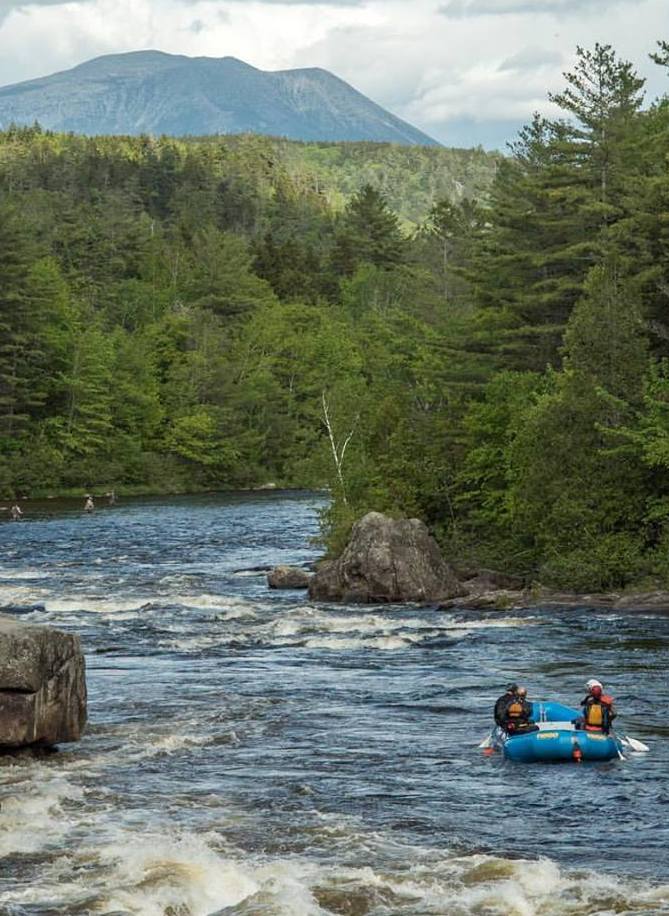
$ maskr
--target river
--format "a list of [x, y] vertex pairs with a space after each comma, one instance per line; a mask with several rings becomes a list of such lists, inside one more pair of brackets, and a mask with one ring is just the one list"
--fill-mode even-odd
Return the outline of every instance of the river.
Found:
[[[79, 504], [52, 503], [29, 509], [25, 522], [0, 524], [0, 607], [29, 621], [49, 623], [81, 634], [87, 658], [90, 724], [83, 740], [44, 757], [0, 757], [0, 912], [4, 916], [86, 914], [161, 916], [343, 914], [355, 916], [594, 914], [669, 914], [669, 681], [667, 677], [668, 617], [577, 611], [442, 612], [431, 608], [310, 605], [303, 592], [269, 592], [259, 566], [312, 561], [321, 495], [268, 493], [125, 501], [85, 517]], [[491, 706], [509, 678], [527, 683], [531, 696], [576, 703], [589, 676], [599, 677], [618, 700], [621, 730], [650, 744], [651, 753], [601, 765], [516, 765], [483, 756], [476, 746], [489, 730]]]

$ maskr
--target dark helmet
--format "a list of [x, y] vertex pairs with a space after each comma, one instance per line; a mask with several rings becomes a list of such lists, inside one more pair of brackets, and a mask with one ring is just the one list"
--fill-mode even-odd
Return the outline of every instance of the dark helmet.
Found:
[[508, 684], [507, 684], [505, 689], [507, 693], [511, 693], [515, 694], [518, 690], [518, 686], [516, 682], [512, 682]]

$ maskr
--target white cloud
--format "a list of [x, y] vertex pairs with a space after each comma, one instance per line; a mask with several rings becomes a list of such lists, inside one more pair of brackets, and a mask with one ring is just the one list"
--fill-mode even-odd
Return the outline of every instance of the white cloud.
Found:
[[459, 18], [467, 16], [523, 14], [538, 15], [555, 14], [578, 13], [593, 11], [603, 12], [606, 8], [618, 3], [636, 3], [636, 0], [449, 0], [438, 9], [441, 14], [448, 17]]
[[514, 71], [518, 72], [523, 71], [534, 70], [558, 66], [563, 63], [563, 56], [560, 51], [553, 49], [547, 49], [534, 46], [530, 46], [522, 49], [505, 60], [500, 64], [498, 69], [501, 71]]
[[576, 44], [591, 48], [596, 41], [611, 44], [650, 78], [648, 96], [669, 90], [669, 79], [646, 58], [658, 39], [669, 37], [665, 28], [667, 0], [303, 0], [74, 0], [59, 4], [52, 0], [0, 0], [5, 19], [0, 21], [0, 86], [70, 67], [97, 55], [149, 48], [195, 56], [235, 56], [264, 69], [319, 65], [332, 71], [378, 102], [444, 142], [497, 144], [530, 118], [534, 110], [551, 111], [546, 93], [563, 87], [562, 71], [572, 66]]

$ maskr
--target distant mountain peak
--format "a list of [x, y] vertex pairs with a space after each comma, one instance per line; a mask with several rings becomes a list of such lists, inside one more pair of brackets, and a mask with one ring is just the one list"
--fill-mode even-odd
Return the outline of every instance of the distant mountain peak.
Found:
[[190, 57], [149, 49], [98, 57], [61, 72], [46, 77], [0, 88], [0, 127], [38, 122], [45, 128], [87, 134], [141, 134], [197, 135], [239, 133], [259, 133], [301, 140], [363, 140], [418, 145], [439, 145], [436, 141], [373, 102], [330, 71], [318, 67], [273, 71], [262, 71], [235, 57]]

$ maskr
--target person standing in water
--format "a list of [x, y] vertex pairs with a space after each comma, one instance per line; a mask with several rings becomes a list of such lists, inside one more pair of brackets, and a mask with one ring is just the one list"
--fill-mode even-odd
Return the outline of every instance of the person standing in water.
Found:
[[11, 506], [10, 512], [12, 520], [17, 521], [21, 520], [23, 517], [23, 512], [17, 502]]
[[84, 512], [90, 513], [94, 511], [95, 507], [93, 499], [89, 493], [86, 497], [84, 508]]

